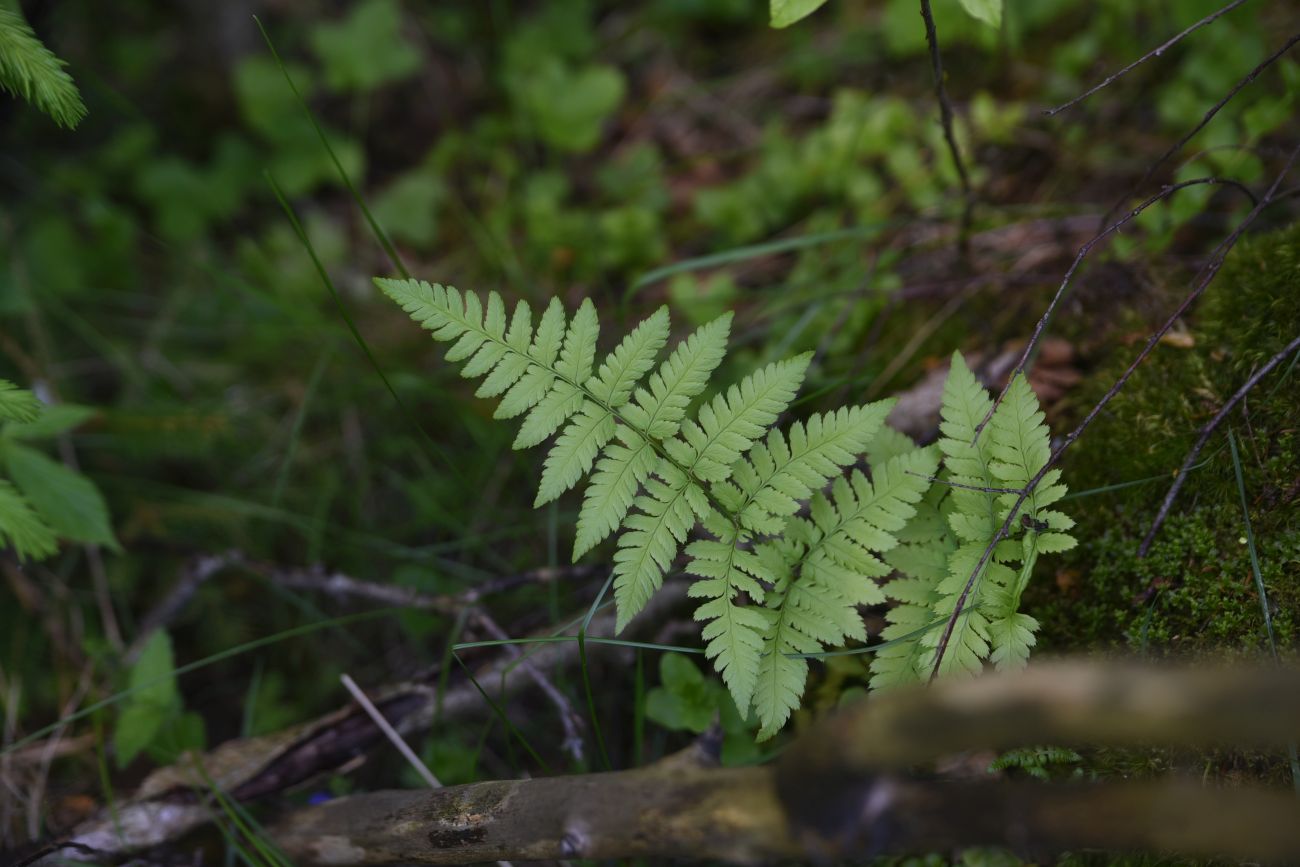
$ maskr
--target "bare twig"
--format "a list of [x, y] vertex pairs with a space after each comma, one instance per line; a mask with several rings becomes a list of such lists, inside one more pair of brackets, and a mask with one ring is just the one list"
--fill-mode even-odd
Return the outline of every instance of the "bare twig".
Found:
[[390, 742], [430, 788], [441, 788], [442, 784], [422, 760], [418, 757], [405, 740], [393, 727], [369, 698], [348, 674], [344, 673], [339, 680]]
[[191, 561], [166, 596], [153, 607], [142, 619], [135, 639], [125, 652], [124, 661], [130, 665], [137, 659], [154, 631], [167, 626], [177, 618], [201, 587], [212, 577], [230, 566], [242, 563], [242, 555], [231, 551], [225, 554], [200, 556]]
[[1096, 245], [1134, 220], [1149, 208], [1178, 192], [1189, 187], [1203, 185], [1220, 185], [1239, 190], [1250, 199], [1253, 205], [1258, 205], [1258, 199], [1253, 192], [1237, 181], [1215, 177], [1203, 177], [1184, 181], [1164, 188], [1135, 207], [1127, 214], [1093, 237], [1080, 248], [1064, 276], [1053, 298], [1034, 328], [1031, 336], [1013, 370], [1007, 384], [999, 393], [988, 411], [975, 430], [976, 441], [1010, 389], [1011, 383], [1017, 373], [1024, 373], [1031, 357], [1045, 333], [1048, 325], [1063, 299], [1079, 267]]
[[1149, 551], [1154, 539], [1167, 517], [1174, 501], [1186, 480], [1189, 469], [1197, 460], [1201, 452], [1214, 432], [1233, 409], [1256, 385], [1261, 379], [1300, 348], [1300, 335], [1292, 341], [1251, 376], [1224, 404], [1208, 423], [1203, 426], [1195, 444], [1188, 453], [1138, 550], [1139, 557], [1145, 557]]
[[1083, 101], [1125, 75], [1152, 58], [1159, 57], [1170, 48], [1192, 33], [1210, 23], [1246, 2], [1246, 0], [1232, 0], [1234, 1], [1198, 21], [1155, 48], [1106, 78], [1102, 81], [1078, 96], [1055, 108], [1044, 110], [1043, 115], [1053, 116]]
[[489, 579], [460, 593], [436, 595], [425, 594], [409, 587], [364, 580], [317, 565], [308, 567], [288, 567], [248, 560], [242, 552], [231, 551], [222, 554], [198, 556], [193, 560], [167, 596], [143, 618], [138, 638], [127, 651], [128, 662], [137, 657], [151, 630], [170, 624], [181, 612], [202, 585], [227, 568], [242, 568], [282, 588], [317, 592], [343, 599], [359, 599], [383, 605], [427, 610], [452, 615], [486, 597], [510, 590], [521, 585], [545, 583], [566, 579], [581, 579], [601, 574], [608, 567], [598, 564], [580, 564], [571, 566], [545, 567]]
[[1135, 359], [1083, 419], [1052, 452], [1045, 464], [1029, 481], [1009, 511], [1002, 525], [989, 542], [965, 584], [947, 621], [937, 645], [934, 666], [930, 676], [931, 683], [938, 677], [942, 661], [958, 619], [964, 611], [972, 590], [998, 543], [1007, 538], [1021, 507], [1051, 468], [1057, 463], [1064, 451], [1072, 445], [1102, 410], [1122, 389], [1131, 376], [1164, 336], [1203, 292], [1217, 274], [1228, 254], [1249, 227], [1272, 201], [1283, 181], [1300, 155], [1299, 145], [1290, 154], [1285, 164], [1264, 195], [1252, 210], [1218, 246], [1194, 280], [1191, 291], [1163, 325], [1153, 333]]
[[[1141, 190], [1161, 165], [1181, 149], [1193, 138], [1244, 88], [1254, 81], [1263, 71], [1291, 49], [1300, 39], [1300, 34], [1295, 34], [1286, 41], [1283, 46], [1266, 58], [1236, 83], [1229, 92], [1207, 111], [1200, 122], [1191, 130], [1183, 136], [1149, 167], [1133, 189]], [[1118, 208], [1119, 204], [1110, 207], [1103, 221], [1103, 225]]]
[[943, 133], [960, 180], [964, 203], [959, 236], [959, 248], [963, 254], [967, 251], [974, 201], [971, 183], [956, 140], [953, 125], [953, 108], [947, 93], [935, 22], [929, 0], [920, 0], [920, 13], [924, 21], [935, 86], [935, 92], [940, 108]]
[[[556, 706], [565, 735], [563, 745], [577, 763], [582, 761], [585, 743], [582, 731], [584, 726], [582, 717], [576, 712], [566, 696], [545, 676], [541, 670], [514, 645], [504, 645], [506, 652], [514, 659], [522, 658], [520, 665], [541, 691]], [[509, 635], [481, 608], [476, 608], [473, 615], [480, 625], [497, 640], [503, 641], [509, 639]]]

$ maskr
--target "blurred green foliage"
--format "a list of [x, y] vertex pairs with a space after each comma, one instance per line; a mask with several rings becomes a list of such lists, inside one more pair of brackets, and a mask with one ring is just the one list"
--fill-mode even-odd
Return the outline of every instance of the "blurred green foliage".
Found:
[[[36, 35], [69, 63], [90, 111], [73, 135], [17, 100], [0, 102], [0, 377], [56, 395], [37, 421], [7, 424], [0, 436], [4, 472], [67, 542], [102, 543], [112, 603], [127, 638], [199, 555], [235, 549], [257, 563], [322, 564], [365, 579], [445, 594], [554, 562], [573, 504], [533, 515], [528, 489], [540, 470], [400, 315], [378, 302], [367, 276], [390, 269], [284, 74], [240, 4], [124, 4], [109, 14], [89, 0], [67, 0], [32, 12]], [[414, 274], [527, 299], [589, 296], [633, 322], [665, 299], [688, 325], [737, 309], [735, 365], [814, 349], [808, 402], [899, 387], [919, 381], [935, 356], [1024, 334], [1060, 276], [949, 306], [916, 262], [942, 258], [963, 204], [937, 119], [925, 39], [915, 0], [834, 1], [789, 29], [771, 30], [766, 4], [737, 0], [409, 3], [387, 0], [312, 2], [270, 6], [263, 22], [342, 165]], [[1000, 28], [973, 17], [965, 0], [933, 0], [961, 144], [977, 191], [976, 232], [1008, 229], [1040, 217], [1099, 213], [1125, 195], [1147, 166], [1274, 48], [1286, 10], [1245, 5], [1057, 119], [1038, 116], [1218, 7], [1221, 0], [1006, 0]], [[326, 652], [307, 638], [232, 661], [119, 709], [119, 762], [153, 725], [176, 725], [173, 747], [271, 730], [337, 704], [340, 671], [378, 678], [439, 663], [454, 624], [442, 616], [410, 613], [392, 626], [331, 630]], [[1174, 522], [1146, 567], [1129, 560], [1138, 505], [1092, 507], [1093, 605], [1038, 597], [1046, 644], [1154, 644], [1211, 615], [1204, 600], [1238, 600], [1213, 636], [1254, 646], [1256, 607], [1235, 546], [1236, 491], [1212, 532]], [[1242, 323], [1245, 308], [1272, 311], [1243, 330], [1218, 329], [1152, 394], [1136, 379], [1126, 406], [1140, 409], [1131, 450], [1105, 418], [1072, 468], [1098, 486], [1168, 471], [1206, 410], [1253, 363], [1292, 309], [1263, 289], [1219, 292], [1205, 322]], [[53, 630], [30, 601], [0, 606], [0, 667], [24, 689], [15, 715], [28, 731], [56, 718], [86, 661], [118, 687], [137, 675], [107, 640], [81, 545], [50, 546], [50, 559], [25, 568], [72, 629]], [[202, 587], [147, 664], [162, 670], [333, 612], [340, 604], [234, 567]], [[1300, 64], [1287, 56], [1243, 90], [1154, 183], [1213, 173], [1258, 185], [1277, 170], [1281, 145], [1295, 138]], [[1160, 263], [1140, 278], [1163, 286], [1251, 206], [1247, 198], [1205, 187], [1179, 194], [1119, 238], [1109, 264]], [[659, 732], [694, 733], [720, 689], [688, 660], [665, 657], [646, 709]], [[509, 771], [509, 738], [471, 728], [437, 734], [426, 749], [449, 782]], [[599, 586], [562, 582], [520, 588], [501, 602], [503, 622], [531, 631], [589, 604]], [[266, 181], [268, 172], [285, 192], [347, 309], [403, 403], [398, 406], [354, 342]], [[1246, 472], [1251, 491], [1276, 491], [1294, 450], [1285, 407], [1271, 403], [1251, 420], [1279, 433]], [[1256, 524], [1268, 581], [1293, 568], [1281, 520]], [[1060, 328], [1091, 347], [1092, 314], [1147, 303], [1132, 296], [1062, 311]], [[1136, 585], [1185, 571], [1189, 557], [1219, 564], [1156, 595], [1153, 614], [1129, 604]], [[667, 262], [721, 252], [729, 261], [637, 285], [638, 278]], [[1108, 330], [1109, 351], [1089, 372], [1103, 388], [1128, 349]], [[612, 670], [599, 712], [622, 714], [630, 679]], [[828, 665], [826, 707], [862, 682]], [[742, 246], [814, 238], [775, 255]], [[1010, 256], [978, 263], [992, 274], [1017, 264]], [[560, 742], [540, 713], [544, 749]]]

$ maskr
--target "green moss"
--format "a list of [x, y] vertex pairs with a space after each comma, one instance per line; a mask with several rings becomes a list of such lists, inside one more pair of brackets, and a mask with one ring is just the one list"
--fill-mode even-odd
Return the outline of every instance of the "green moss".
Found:
[[[1145, 559], [1137, 551], [1179, 469], [1203, 427], [1252, 374], [1300, 332], [1300, 226], [1243, 241], [1186, 325], [1192, 344], [1161, 344], [1066, 457], [1065, 472], [1076, 498], [1062, 505], [1079, 521], [1079, 544], [1052, 578], [1039, 579], [1025, 596], [1028, 610], [1041, 621], [1040, 649], [1055, 653], [1114, 650], [1154, 657], [1264, 657], [1270, 650], [1248, 550], [1239, 487], [1226, 440], [1230, 428], [1238, 440], [1248, 507], [1279, 651], [1294, 654], [1300, 640], [1300, 415], [1296, 398], [1300, 373], [1284, 364], [1267, 376], [1209, 440]], [[1280, 751], [1203, 753], [1147, 749], [1095, 751], [1085, 754], [1084, 771], [1104, 777], [1154, 776], [1176, 769], [1224, 778], [1289, 782], [1290, 770]], [[1131, 342], [1111, 354], [1092, 374], [1078, 399], [1081, 412], [1094, 404], [1130, 362], [1140, 343]], [[1137, 337], [1155, 325], [1131, 319], [1123, 328]], [[1167, 309], [1179, 303], [1183, 288], [1168, 289]], [[1150, 478], [1117, 490], [1096, 490]]]
[[[1253, 654], [1267, 651], [1267, 636], [1246, 547], [1240, 540], [1240, 514], [1223, 514], [1223, 510], [1204, 508], [1171, 516], [1145, 559], [1137, 557], [1137, 543], [1146, 528], [1146, 521], [1125, 521], [1111, 526], [1089, 540], [1070, 565], [1058, 574], [1056, 583], [1040, 582], [1030, 600], [1031, 610], [1043, 624], [1040, 641], [1044, 650], [1069, 651], [1114, 648], [1157, 656], [1227, 652]], [[1300, 564], [1293, 536], [1257, 539], [1257, 549], [1279, 646], [1295, 644], [1300, 598], [1296, 567]], [[1095, 513], [1089, 523], [1099, 526]]]
[[[1164, 655], [1181, 650], [1255, 652], [1265, 649], [1263, 620], [1247, 552], [1240, 493], [1226, 441], [1229, 427], [1239, 440], [1247, 499], [1279, 644], [1294, 647], [1300, 607], [1300, 416], [1295, 398], [1297, 373], [1284, 365], [1262, 380], [1246, 401], [1214, 434], [1187, 480], [1148, 557], [1140, 559], [1136, 550], [1199, 431], [1249, 376], [1300, 331], [1300, 223], [1286, 229], [1243, 242], [1233, 254], [1190, 322], [1191, 347], [1160, 345], [1065, 458], [1065, 472], [1073, 490], [1080, 493], [1144, 479], [1152, 481], [1071, 501], [1083, 543], [1071, 556], [1055, 584], [1040, 581], [1029, 601], [1044, 624], [1042, 644], [1060, 650], [1100, 646], [1123, 647]], [[1130, 362], [1136, 346], [1116, 351], [1091, 377], [1079, 404], [1090, 407]]]

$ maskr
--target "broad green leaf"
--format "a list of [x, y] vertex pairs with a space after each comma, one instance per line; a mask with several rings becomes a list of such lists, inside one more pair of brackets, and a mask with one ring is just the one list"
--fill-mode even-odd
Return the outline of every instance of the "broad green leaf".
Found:
[[175, 682], [172, 644], [166, 632], [158, 629], [149, 639], [129, 673], [128, 682], [129, 695], [123, 703], [114, 734], [114, 746], [118, 767], [126, 767], [142, 751], [149, 746], [165, 723], [180, 713], [181, 701]]
[[12, 480], [46, 523], [62, 537], [78, 542], [107, 545], [116, 549], [118, 544], [111, 527], [107, 507], [100, 492], [89, 479], [30, 447], [11, 442], [3, 444], [3, 458]]
[[718, 709], [718, 698], [716, 684], [711, 685], [695, 665], [686, 656], [676, 653], [667, 653], [661, 656], [660, 665], [661, 686], [650, 691], [646, 697], [646, 715], [667, 728], [701, 733], [709, 728]]
[[1001, 27], [1004, 0], [960, 0], [962, 6], [968, 14], [977, 19], [995, 28]]
[[783, 28], [795, 23], [811, 14], [825, 4], [826, 0], [770, 0], [770, 23], [773, 28]]

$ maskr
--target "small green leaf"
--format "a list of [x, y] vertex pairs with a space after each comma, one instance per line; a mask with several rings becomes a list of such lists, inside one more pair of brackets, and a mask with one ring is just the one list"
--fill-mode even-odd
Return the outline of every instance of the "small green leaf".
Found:
[[826, 0], [770, 0], [770, 23], [773, 28], [783, 28], [795, 23], [811, 14], [825, 4]]
[[558, 150], [576, 153], [587, 152], [598, 143], [605, 123], [622, 102], [627, 89], [623, 74], [615, 67], [596, 64], [573, 68], [556, 58], [550, 58], [526, 75], [519, 75], [510, 82], [510, 90], [517, 105], [540, 139]]
[[179, 714], [181, 701], [175, 682], [173, 653], [170, 639], [165, 631], [159, 630], [151, 636], [129, 674], [128, 687], [130, 694], [124, 702], [114, 734], [114, 747], [118, 767], [126, 767], [142, 751], [148, 747], [168, 720]]
[[969, 15], [995, 28], [1001, 27], [1004, 0], [960, 0], [962, 6]]
[[6, 466], [13, 481], [42, 518], [61, 536], [73, 541], [94, 544], [103, 544], [117, 549], [118, 544], [111, 527], [107, 508], [99, 491], [89, 479], [36, 450], [13, 442], [4, 444], [3, 453]]
[[365, 92], [385, 84], [406, 78], [418, 70], [421, 63], [421, 56], [417, 48], [403, 37], [401, 10], [396, 0], [366, 0], [354, 7], [346, 19], [337, 23], [320, 23], [310, 33], [310, 41], [323, 66], [327, 83], [333, 90]]
[[690, 731], [700, 733], [708, 729], [718, 709], [719, 690], [704, 677], [695, 664], [682, 654], [666, 653], [660, 658], [661, 687], [651, 690], [646, 696], [646, 713], [651, 719], [669, 729]]
[[206, 726], [202, 716], [192, 710], [177, 714], [178, 706], [172, 708], [152, 740], [146, 747], [148, 756], [160, 765], [173, 764], [187, 751], [200, 751], [205, 748], [207, 740]]

